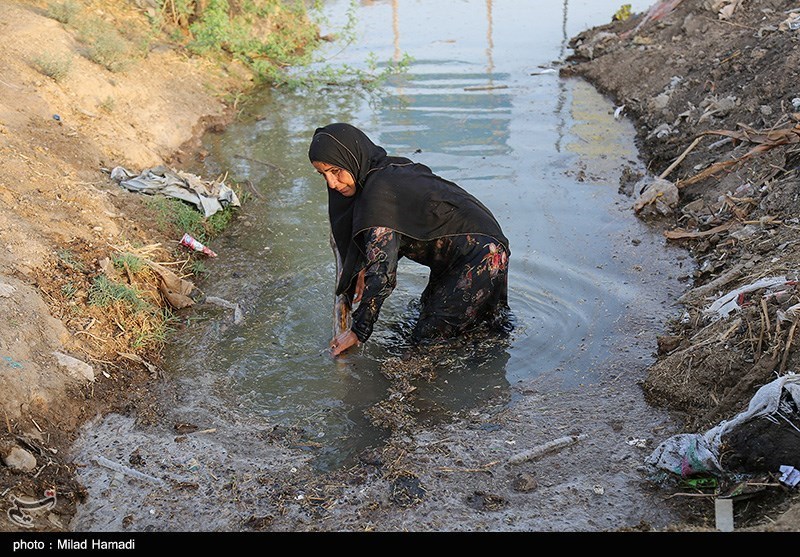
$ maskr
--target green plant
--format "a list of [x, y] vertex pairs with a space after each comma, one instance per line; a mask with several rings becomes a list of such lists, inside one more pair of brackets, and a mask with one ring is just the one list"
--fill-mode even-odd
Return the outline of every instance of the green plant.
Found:
[[62, 263], [76, 271], [81, 272], [86, 272], [86, 266], [80, 260], [76, 258], [75, 254], [71, 251], [67, 249], [59, 249], [56, 253]]
[[121, 284], [114, 282], [104, 275], [98, 275], [93, 281], [89, 291], [89, 303], [96, 306], [103, 307], [109, 306], [116, 302], [122, 303], [128, 306], [133, 310], [138, 311], [149, 309], [150, 304], [143, 300], [140, 293], [137, 289]]
[[78, 3], [73, 0], [67, 0], [64, 2], [50, 2], [47, 7], [46, 12], [47, 16], [60, 22], [66, 24], [73, 22], [80, 11], [80, 7]]
[[132, 63], [131, 46], [127, 40], [115, 29], [106, 25], [101, 21], [92, 19], [85, 22], [79, 30], [79, 40], [87, 46], [86, 57], [90, 60], [113, 72], [120, 72], [129, 68]]
[[142, 328], [135, 333], [132, 341], [131, 346], [137, 350], [144, 349], [154, 346], [159, 347], [166, 343], [170, 335], [175, 329], [176, 318], [169, 309], [163, 308], [153, 315], [154, 319], [149, 320], [147, 328]]
[[210, 272], [206, 267], [204, 262], [200, 260], [196, 259], [191, 262], [189, 266], [189, 270], [193, 276], [201, 278], [208, 276]]
[[32, 59], [31, 64], [36, 70], [58, 82], [62, 81], [68, 74], [71, 68], [72, 62], [72, 57], [68, 54], [60, 55], [49, 53], [43, 53]]
[[136, 255], [128, 253], [112, 256], [112, 262], [115, 268], [124, 269], [134, 275], [138, 274], [148, 267], [146, 263]]
[[207, 241], [220, 233], [229, 225], [233, 215], [234, 207], [229, 206], [207, 218], [192, 205], [179, 199], [162, 196], [154, 196], [147, 201], [156, 212], [157, 224], [161, 231], [169, 235], [188, 233], [203, 244]]
[[104, 100], [100, 102], [99, 107], [103, 110], [107, 112], [113, 112], [116, 102], [113, 96], [107, 96]]
[[62, 285], [61, 290], [62, 296], [66, 299], [70, 299], [74, 298], [78, 291], [78, 287], [72, 283], [69, 283]]

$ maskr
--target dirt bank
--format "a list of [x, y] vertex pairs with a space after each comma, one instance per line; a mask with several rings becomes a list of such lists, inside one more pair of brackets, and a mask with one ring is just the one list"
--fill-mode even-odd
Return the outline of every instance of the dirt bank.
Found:
[[[182, 157], [192, 156], [191, 141], [208, 126], [227, 122], [236, 94], [248, 88], [247, 72], [235, 65], [214, 66], [165, 46], [150, 48], [148, 56], [124, 72], [111, 72], [80, 56], [82, 47], [66, 27], [46, 15], [44, 2], [0, 0], [0, 223], [0, 388], [4, 394], [0, 494], [41, 498], [52, 488], [59, 494], [56, 511], [36, 516], [35, 530], [66, 530], [83, 491], [67, 453], [77, 426], [97, 415], [116, 409], [122, 415], [160, 413], [150, 394], [153, 376], [147, 365], [124, 363], [114, 342], [123, 327], [103, 312], [92, 313], [81, 296], [63, 296], [71, 288], [86, 290], [80, 279], [122, 245], [154, 246], [153, 260], [176, 261], [176, 239], [159, 232], [157, 213], [137, 195], [120, 191], [104, 170], [119, 165], [139, 170], [162, 163], [179, 165]], [[745, 307], [735, 328], [729, 321], [708, 322], [702, 314], [710, 296], [771, 276], [796, 274], [800, 252], [796, 240], [799, 149], [796, 138], [800, 31], [787, 26], [791, 2], [765, 1], [711, 3], [685, 0], [657, 3], [674, 9], [635, 17], [584, 33], [573, 41], [574, 55], [562, 69], [566, 74], [584, 76], [609, 95], [638, 123], [641, 150], [654, 175], [664, 174], [679, 192], [676, 202], [653, 216], [646, 214], [663, 203], [647, 205], [640, 214], [672, 236], [664, 241], [684, 242], [698, 261], [693, 290], [685, 294], [686, 318], [670, 324], [656, 347], [660, 357], [642, 385], [652, 404], [667, 408], [685, 421], [685, 431], [700, 431], [743, 410], [758, 387], [797, 366], [793, 325], [778, 318], [799, 300], [793, 288], [781, 299]], [[510, 498], [497, 493], [497, 478], [507, 483], [505, 494], [535, 493], [538, 479], [511, 470], [502, 475], [494, 465], [517, 452], [512, 443], [539, 428], [543, 440], [575, 434], [549, 419], [533, 424], [523, 416], [487, 411], [472, 421], [448, 426], [461, 446], [418, 437], [413, 451], [395, 444], [357, 470], [321, 482], [301, 470], [289, 480], [266, 469], [248, 480], [264, 494], [241, 529], [366, 529], [382, 520], [393, 529], [417, 529], [423, 519], [405, 511], [423, 497], [435, 508], [437, 496], [425, 494], [417, 475], [403, 469], [403, 460], [411, 454], [417, 470], [428, 468], [471, 495], [463, 521], [480, 529], [482, 516], [501, 510], [508, 530], [515, 530], [513, 513], [506, 510]], [[585, 494], [577, 483], [556, 493], [582, 530], [614, 530], [617, 526], [597, 521], [604, 505], [628, 506], [624, 499], [597, 500], [602, 488]], [[793, 495], [773, 488], [762, 514], [770, 520], [749, 520], [750, 528], [797, 531], [800, 517]], [[47, 51], [72, 54], [70, 73], [56, 81], [36, 69], [36, 56]], [[628, 446], [609, 467], [620, 484], [631, 482], [629, 462], [641, 460], [642, 452]], [[689, 511], [673, 529], [710, 528], [713, 517], [707, 505]], [[636, 425], [593, 415], [597, 435], [636, 434]], [[442, 495], [441, 505], [430, 513], [424, 529], [439, 529], [454, 517]], [[630, 510], [641, 515], [641, 528], [663, 527], [645, 500]], [[109, 2], [94, 4], [97, 15], [110, 22], [126, 14]], [[486, 431], [499, 422], [506, 428], [486, 445]], [[531, 393], [530, 407], [547, 407], [546, 395]], [[60, 364], [56, 352], [71, 355], [83, 364]], [[393, 472], [374, 482], [376, 471], [391, 462]], [[291, 436], [292, 432], [259, 432], [267, 439]], [[158, 364], [156, 345], [141, 357]], [[242, 483], [234, 503], [248, 503]], [[12, 449], [24, 449], [16, 464], [10, 465]], [[281, 450], [269, 449], [275, 461], [285, 462]], [[615, 388], [606, 388], [602, 395], [615, 401]], [[636, 176], [620, 188], [631, 193]], [[191, 485], [182, 485], [190, 505]], [[219, 485], [220, 492], [231, 493], [231, 485]], [[6, 520], [0, 529], [19, 529]]]
[[[765, 288], [742, 292], [738, 297], [739, 311], [727, 319], [712, 320], [704, 311], [722, 295], [769, 277], [784, 277], [790, 282], [797, 279], [800, 251], [797, 220], [800, 153], [800, 36], [797, 5], [787, 1], [734, 1], [677, 0], [656, 2], [648, 13], [585, 32], [570, 42], [574, 53], [562, 73], [586, 77], [637, 123], [640, 149], [653, 176], [664, 176], [674, 187], [663, 190], [661, 199], [675, 198], [656, 211], [656, 203], [643, 204], [640, 215], [665, 229], [665, 242], [684, 242], [698, 263], [691, 290], [680, 299], [687, 311], [680, 321], [668, 324], [668, 332], [658, 342], [659, 361], [652, 367], [643, 386], [650, 401], [685, 415], [686, 431], [703, 431], [744, 411], [758, 388], [798, 368], [794, 319], [784, 313], [799, 300], [795, 286], [773, 297]], [[768, 528], [798, 530], [797, 509], [787, 513]], [[768, 432], [753, 432], [745, 451], [760, 443], [770, 444]], [[628, 183], [622, 186], [633, 196], [639, 194]], [[789, 443], [798, 444], [795, 433]]]
[[[141, 363], [125, 362], [118, 352], [131, 353], [157, 366], [159, 343], [141, 343], [138, 349], [111, 309], [86, 304], [90, 278], [100, 273], [100, 263], [126, 246], [146, 247], [153, 261], [178, 261], [177, 242], [158, 226], [158, 213], [137, 194], [125, 192], [109, 179], [108, 170], [118, 165], [138, 171], [161, 164], [178, 164], [182, 147], [211, 125], [227, 121], [231, 110], [230, 99], [250, 85], [247, 72], [235, 64], [219, 67], [156, 42], [125, 71], [112, 71], [86, 58], [86, 45], [77, 40], [75, 30], [48, 16], [46, 2], [4, 0], [0, 2], [0, 227], [0, 385], [3, 424], [0, 445], [4, 465], [0, 467], [0, 494], [41, 498], [47, 489], [58, 489], [60, 513], [37, 527], [62, 530], [82, 493], [69, 463], [63, 458], [76, 427], [97, 413], [134, 404], [151, 379], [151, 372]], [[108, 28], [148, 29], [143, 13], [121, 1], [76, 4]], [[15, 527], [3, 519], [1, 529]]]

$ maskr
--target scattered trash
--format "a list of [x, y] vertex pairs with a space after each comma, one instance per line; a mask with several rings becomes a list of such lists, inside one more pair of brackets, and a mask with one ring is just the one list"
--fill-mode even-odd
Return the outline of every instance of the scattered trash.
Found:
[[143, 473], [131, 468], [112, 461], [102, 456], [97, 456], [93, 458], [96, 463], [111, 470], [139, 479], [156, 483], [160, 485], [164, 485], [164, 481], [160, 479]]
[[742, 4], [743, 0], [713, 0], [705, 5], [711, 11], [717, 13], [719, 20], [726, 20], [730, 18], [738, 7]]
[[779, 24], [778, 29], [781, 31], [796, 30], [800, 29], [800, 13], [796, 12], [791, 12], [785, 20]]
[[2, 358], [6, 363], [9, 367], [16, 369], [20, 369], [24, 366], [21, 363], [14, 360], [10, 357], [8, 356], [3, 356]]
[[243, 321], [243, 316], [242, 311], [239, 305], [228, 301], [218, 297], [208, 296], [205, 300], [206, 302], [221, 306], [234, 311], [234, 323], [238, 325]]
[[647, 440], [643, 438], [631, 438], [626, 441], [628, 445], [633, 446], [640, 448], [646, 448], [647, 444]]
[[598, 485], [594, 485], [593, 488], [592, 487], [594, 493], [598, 495], [603, 495], [604, 493], [604, 489], [602, 486]]
[[677, 204], [679, 200], [679, 195], [678, 188], [671, 182], [662, 178], [656, 177], [645, 177], [636, 184], [635, 191], [639, 194], [633, 206], [634, 212], [641, 216], [654, 215], [660, 214], [665, 216], [672, 214], [674, 208]]
[[703, 313], [710, 316], [715, 320], [728, 317], [733, 312], [741, 309], [739, 303], [741, 295], [753, 291], [764, 288], [771, 288], [786, 284], [787, 282], [786, 278], [782, 276], [780, 277], [766, 277], [758, 280], [751, 284], [740, 287], [719, 298], [710, 305]]
[[194, 284], [187, 280], [178, 277], [175, 273], [163, 266], [148, 260], [145, 261], [150, 268], [159, 277], [159, 289], [171, 306], [176, 309], [180, 309], [191, 306], [196, 302], [193, 296], [196, 290]]
[[636, 25], [636, 27], [620, 35], [621, 38], [625, 38], [631, 35], [636, 35], [641, 27], [651, 21], [657, 21], [664, 18], [676, 8], [680, 4], [682, 0], [660, 0], [649, 8], [643, 19]]
[[527, 461], [536, 459], [546, 454], [560, 449], [576, 443], [584, 439], [588, 436], [584, 434], [577, 434], [558, 438], [518, 454], [514, 455], [508, 459], [508, 464], [519, 464]]
[[186, 464], [187, 467], [190, 471], [195, 472], [199, 470], [200, 468], [200, 464], [198, 460], [196, 458], [192, 457]]
[[715, 516], [716, 530], [724, 532], [732, 532], [734, 529], [733, 504], [733, 499], [727, 498], [715, 498]]
[[625, 21], [630, 18], [632, 14], [631, 9], [631, 4], [623, 4], [612, 17], [612, 21]]
[[160, 165], [144, 171], [137, 176], [123, 167], [118, 166], [112, 169], [111, 178], [130, 191], [152, 194], [158, 193], [186, 201], [195, 205], [207, 218], [228, 206], [240, 206], [240, 202], [235, 192], [221, 181], [206, 181], [195, 175], [180, 171], [174, 171]]
[[780, 467], [780, 471], [782, 474], [779, 480], [783, 484], [793, 488], [798, 486], [800, 483], [800, 470], [795, 469], [793, 466], [781, 465]]
[[8, 284], [2, 283], [0, 283], [0, 297], [4, 297], [6, 298], [10, 297], [13, 292], [16, 291], [14, 287]]
[[[752, 398], [747, 409], [728, 421], [723, 421], [703, 434], [681, 434], [671, 437], [660, 444], [644, 462], [649, 466], [664, 470], [684, 478], [710, 473], [717, 474], [733, 471], [725, 468], [720, 462], [720, 452], [724, 441], [726, 448], [726, 462], [737, 462], [731, 456], [733, 444], [728, 441], [742, 428], [762, 417], [767, 419], [763, 422], [769, 427], [777, 427], [790, 420], [786, 415], [791, 404], [795, 413], [800, 406], [800, 375], [786, 374], [759, 388]], [[800, 447], [794, 435], [787, 438], [786, 446], [778, 446], [774, 443], [768, 443], [765, 449], [776, 455], [783, 456], [791, 460], [800, 460]], [[758, 458], [750, 459], [768, 465], [763, 455], [750, 455]], [[761, 436], [758, 441], [763, 441], [765, 436]]]
[[30, 472], [36, 469], [37, 463], [35, 456], [27, 450], [15, 445], [8, 450], [8, 452], [2, 455], [2, 461], [4, 465], [13, 470], [23, 472]]
[[557, 70], [553, 68], [547, 68], [540, 71], [534, 72], [531, 73], [532, 76], [541, 75], [556, 74]]
[[56, 114], [54, 114], [53, 117], [54, 120], [60, 123], [61, 119], [60, 115]]
[[217, 254], [213, 251], [187, 233], [185, 233], [181, 239], [180, 244], [190, 248], [196, 251], [201, 252], [210, 257], [217, 257]]
[[158, 370], [154, 365], [141, 358], [141, 357], [135, 354], [121, 352], [117, 352], [118, 355], [125, 358], [139, 363], [145, 366], [151, 374], [154, 379], [157, 379], [159, 375]]
[[614, 119], [620, 119], [626, 107], [626, 105], [622, 105], [620, 106], [615, 108], [614, 113]]

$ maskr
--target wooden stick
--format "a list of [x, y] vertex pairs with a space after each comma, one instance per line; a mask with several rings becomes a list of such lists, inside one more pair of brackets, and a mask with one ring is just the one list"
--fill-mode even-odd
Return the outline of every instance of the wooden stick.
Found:
[[684, 159], [691, 151], [695, 148], [702, 138], [702, 136], [696, 138], [672, 164], [664, 171], [658, 176], [661, 179], [665, 179]]
[[779, 370], [782, 374], [785, 370], [787, 361], [793, 339], [794, 333], [796, 328], [798, 324], [798, 318], [795, 318], [789, 331], [786, 346], [784, 352]]
[[577, 441], [585, 439], [588, 436], [584, 434], [577, 434], [558, 438], [523, 452], [514, 455], [508, 459], [508, 464], [517, 464], [538, 458], [548, 453], [576, 443]]

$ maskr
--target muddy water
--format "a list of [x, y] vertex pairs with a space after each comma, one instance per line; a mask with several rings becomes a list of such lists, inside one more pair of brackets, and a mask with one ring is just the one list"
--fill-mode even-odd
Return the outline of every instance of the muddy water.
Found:
[[[513, 406], [518, 386], [534, 379], [554, 390], [572, 391], [603, 382], [619, 371], [614, 364], [623, 352], [645, 364], [650, 357], [652, 331], [671, 311], [667, 303], [680, 285], [670, 275], [679, 256], [633, 217], [631, 199], [618, 193], [623, 169], [642, 171], [630, 122], [614, 116], [615, 107], [585, 83], [558, 78], [556, 64], [566, 55], [566, 40], [588, 26], [605, 23], [619, 6], [607, 0], [529, 2], [398, 0], [357, 4], [355, 40], [347, 49], [335, 44], [326, 54], [326, 63], [365, 69], [367, 60], [413, 59], [408, 71], [372, 95], [333, 86], [313, 93], [267, 90], [247, 101], [237, 121], [223, 133], [209, 135], [204, 142], [205, 161], [194, 170], [208, 176], [226, 175], [247, 191], [245, 205], [231, 233], [211, 246], [220, 256], [205, 263], [210, 274], [201, 286], [206, 294], [240, 305], [242, 320], [229, 309], [208, 303], [195, 308], [193, 326], [178, 334], [167, 355], [166, 376], [173, 399], [165, 431], [150, 431], [119, 415], [96, 421], [76, 445], [76, 455], [84, 461], [90, 498], [75, 520], [76, 529], [118, 529], [125, 511], [110, 516], [101, 509], [124, 498], [131, 509], [146, 503], [151, 485], [127, 481], [126, 471], [100, 465], [97, 456], [130, 465], [132, 450], [150, 451], [150, 467], [174, 470], [173, 480], [224, 465], [236, 468], [259, 458], [254, 433], [300, 432], [295, 448], [307, 451], [309, 464], [322, 472], [346, 465], [364, 448], [379, 444], [388, 432], [370, 424], [364, 412], [387, 396], [384, 365], [407, 351], [406, 334], [414, 320], [414, 303], [426, 283], [425, 269], [402, 260], [396, 289], [385, 305], [372, 338], [361, 348], [334, 361], [325, 350], [332, 331], [333, 256], [329, 248], [325, 185], [307, 161], [307, 146], [315, 127], [342, 120], [361, 127], [391, 154], [413, 157], [476, 195], [495, 213], [511, 243], [510, 303], [515, 327], [509, 338], [466, 341], [436, 352], [436, 380], [418, 387], [419, 419], [434, 421], [498, 398]], [[194, 440], [176, 449], [172, 423], [191, 423], [218, 436], [214, 442]], [[349, 2], [335, 1], [326, 6], [331, 32], [343, 25]], [[213, 520], [198, 518], [197, 529], [226, 529], [226, 518], [216, 511]], [[188, 523], [161, 517], [151, 528], [172, 530]], [[649, 4], [640, 1], [632, 10], [645, 11]]]

